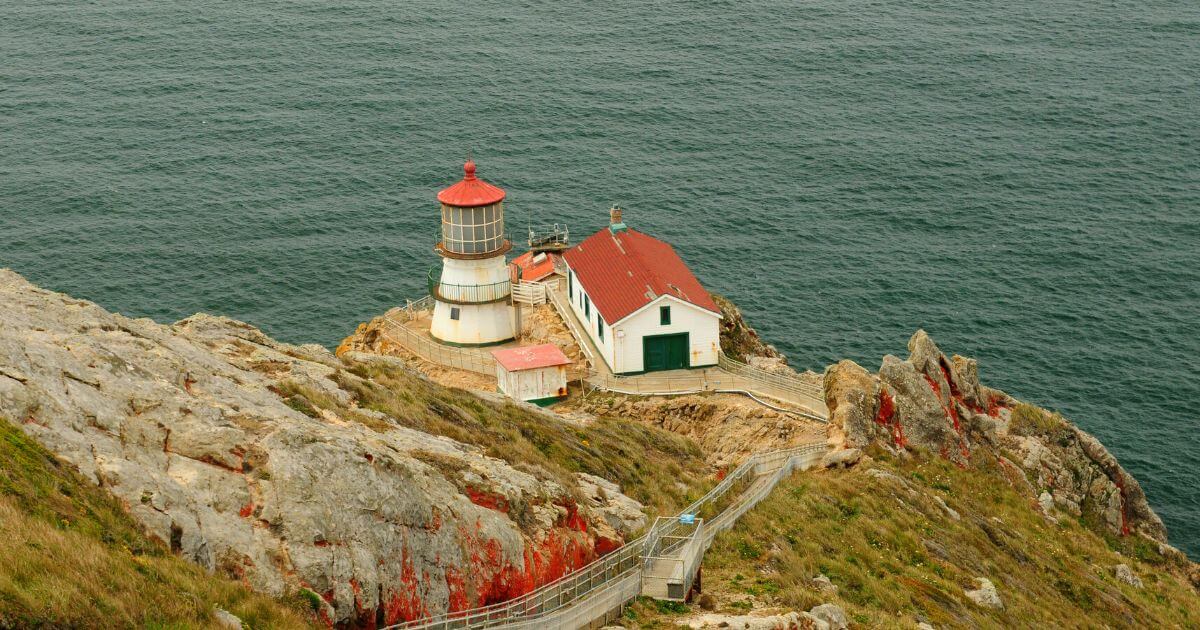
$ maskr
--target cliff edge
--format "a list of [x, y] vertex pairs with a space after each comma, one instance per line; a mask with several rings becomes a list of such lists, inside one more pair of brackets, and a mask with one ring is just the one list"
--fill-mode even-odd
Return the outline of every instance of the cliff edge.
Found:
[[908, 342], [909, 357], [903, 360], [891, 355], [885, 356], [876, 375], [849, 360], [840, 362], [826, 369], [824, 390], [835, 438], [846, 449], [860, 449], [873, 445], [891, 453], [904, 453], [916, 449], [935, 453], [961, 466], [967, 465], [978, 450], [985, 449], [998, 457], [1002, 466], [1011, 472], [1011, 478], [1048, 514], [1052, 505], [1118, 536], [1139, 535], [1165, 545], [1167, 532], [1159, 516], [1152, 510], [1140, 485], [1097, 439], [1057, 415], [980, 384], [976, 360], [960, 356], [947, 357], [924, 331], [917, 331]]
[[[148, 534], [181, 556], [272, 596], [308, 591], [318, 614], [331, 622], [365, 625], [388, 623], [505, 600], [551, 580], [617, 546], [645, 521], [640, 504], [600, 477], [575, 474], [530, 443], [561, 451], [579, 447], [580, 435], [535, 412], [436, 387], [393, 363], [343, 362], [321, 347], [283, 345], [242, 322], [199, 314], [170, 326], [110, 313], [92, 303], [38, 288], [6, 269], [0, 272], [0, 417], [16, 425], [88, 479], [113, 494]], [[607, 474], [606, 462], [583, 455], [585, 471]], [[613, 432], [592, 440], [644, 438]], [[495, 456], [488, 443], [501, 443], [506, 460]]]

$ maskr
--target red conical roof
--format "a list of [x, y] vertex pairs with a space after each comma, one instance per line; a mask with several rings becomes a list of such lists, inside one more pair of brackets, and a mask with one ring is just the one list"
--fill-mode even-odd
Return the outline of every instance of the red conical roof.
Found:
[[464, 178], [459, 182], [441, 191], [437, 196], [438, 200], [444, 204], [460, 207], [474, 207], [490, 205], [505, 199], [506, 194], [504, 190], [475, 177], [475, 163], [469, 159], [464, 166]]

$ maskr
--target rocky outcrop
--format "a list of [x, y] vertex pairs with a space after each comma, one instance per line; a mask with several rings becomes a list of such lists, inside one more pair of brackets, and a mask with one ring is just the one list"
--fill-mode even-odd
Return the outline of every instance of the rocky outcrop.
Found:
[[831, 630], [846, 630], [849, 626], [849, 620], [845, 612], [838, 605], [827, 603], [813, 607], [809, 612], [811, 616], [825, 622]]
[[387, 623], [499, 601], [529, 591], [619, 544], [622, 535], [638, 524], [636, 503], [594, 479], [580, 485], [592, 494], [562, 486], [559, 480], [485, 456], [479, 448], [406, 428], [382, 413], [356, 407], [343, 385], [362, 381], [322, 347], [279, 344], [251, 326], [228, 319], [199, 315], [169, 326], [109, 313], [94, 304], [36, 288], [12, 272], [0, 271], [0, 417], [17, 425], [119, 499], [152, 536], [205, 568], [234, 576], [255, 589], [277, 595], [305, 588], [318, 594], [330, 622], [365, 625]]
[[1140, 589], [1144, 587], [1143, 581], [1133, 571], [1127, 564], [1118, 564], [1113, 567], [1114, 576], [1121, 582]]
[[997, 609], [1002, 609], [1004, 605], [995, 586], [988, 578], [976, 578], [978, 588], [971, 590], [965, 590], [964, 593], [968, 598], [976, 604], [983, 607]]
[[718, 295], [712, 295], [714, 300], [720, 309], [722, 317], [720, 335], [721, 350], [728, 356], [740, 361], [747, 362], [756, 358], [769, 359], [769, 362], [760, 362], [760, 368], [773, 363], [786, 367], [786, 359], [775, 347], [763, 341], [756, 330], [747, 323], [738, 307], [728, 299]]
[[826, 369], [823, 382], [824, 395], [829, 413], [829, 423], [831, 428], [840, 432], [848, 447], [864, 447], [881, 437], [891, 436], [885, 424], [875, 421], [883, 404], [885, 414], [891, 414], [893, 402], [889, 395], [884, 399], [878, 380], [859, 365], [849, 360], [844, 360]]
[[[1125, 471], [1099, 441], [1054, 414], [1020, 402], [1002, 392], [980, 384], [977, 361], [959, 356], [948, 358], [924, 331], [918, 331], [908, 342], [908, 359], [885, 355], [878, 373], [873, 375], [853, 362], [843, 361], [825, 370], [824, 392], [831, 419], [831, 431], [845, 447], [862, 448], [872, 444], [897, 453], [915, 449], [929, 451], [962, 465], [968, 465], [977, 449], [988, 449], [1011, 482], [1029, 495], [1031, 503], [1049, 515], [1048, 501], [1074, 515], [1089, 517], [1110, 532], [1124, 535], [1138, 533], [1159, 541], [1166, 541], [1166, 532], [1159, 517], [1151, 509], [1139, 484]], [[1019, 467], [1002, 454], [1007, 451], [1022, 454]]]

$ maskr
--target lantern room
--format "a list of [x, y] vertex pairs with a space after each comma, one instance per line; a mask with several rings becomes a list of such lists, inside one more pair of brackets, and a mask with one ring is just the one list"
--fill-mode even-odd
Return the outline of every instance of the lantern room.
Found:
[[512, 246], [506, 239], [504, 227], [503, 201], [506, 195], [505, 191], [476, 177], [476, 164], [469, 160], [464, 164], [464, 178], [459, 182], [441, 191], [437, 196], [441, 206], [441, 239], [439, 250], [443, 255], [460, 256], [484, 256], [507, 252]]

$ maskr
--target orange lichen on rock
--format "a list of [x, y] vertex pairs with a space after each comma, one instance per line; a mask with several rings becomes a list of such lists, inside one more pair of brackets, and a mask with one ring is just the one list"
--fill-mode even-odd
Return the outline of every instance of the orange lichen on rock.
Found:
[[448, 612], [457, 612], [470, 608], [470, 600], [468, 596], [464, 579], [461, 571], [453, 567], [447, 567], [445, 574], [445, 580], [447, 585], [449, 596]]
[[471, 501], [477, 505], [490, 509], [506, 513], [510, 510], [507, 498], [500, 494], [483, 490], [473, 487], [466, 487], [465, 492]]
[[903, 448], [908, 444], [903, 432], [903, 427], [896, 415], [896, 409], [894, 400], [890, 393], [885, 389], [880, 389], [879, 398], [879, 408], [875, 418], [876, 423], [889, 428], [895, 446]]
[[558, 526], [572, 530], [585, 533], [588, 531], [587, 522], [579, 512], [577, 504], [572, 501], [557, 503], [562, 507], [568, 511], [559, 521]]
[[538, 540], [527, 542], [519, 565], [509, 561], [497, 540], [481, 538], [476, 531], [460, 526], [460, 536], [464, 542], [463, 547], [467, 554], [463, 590], [469, 602], [468, 607], [481, 606], [507, 601], [520, 596], [587, 564], [597, 557], [596, 543], [584, 533], [587, 524], [575, 520], [569, 514], [563, 520], [565, 526], [552, 528]]
[[401, 622], [410, 621], [429, 615], [427, 607], [421, 597], [423, 579], [418, 577], [408, 547], [404, 546], [401, 561], [401, 571], [400, 578], [401, 588], [388, 594], [384, 599], [383, 603], [385, 624], [389, 625]]

